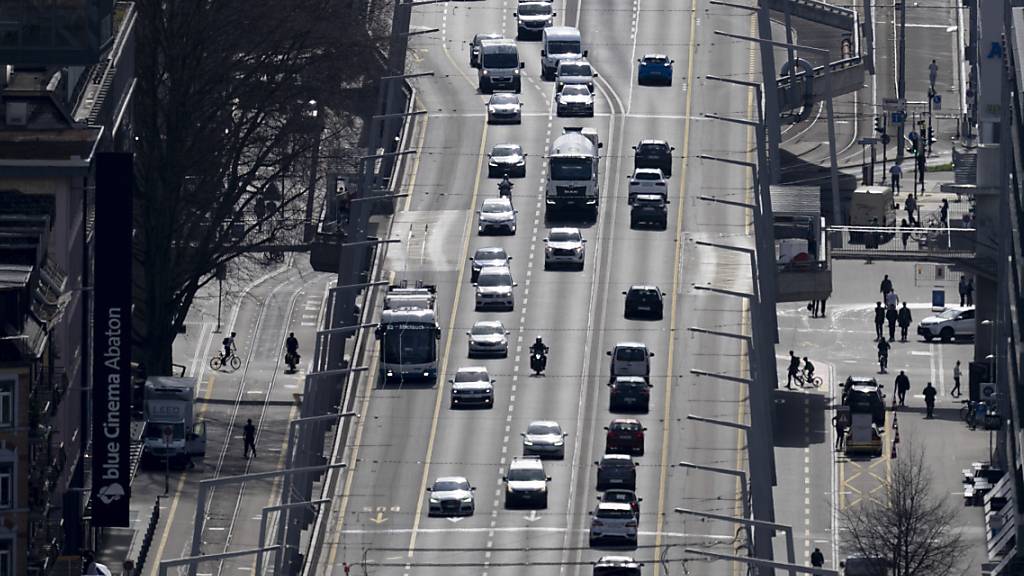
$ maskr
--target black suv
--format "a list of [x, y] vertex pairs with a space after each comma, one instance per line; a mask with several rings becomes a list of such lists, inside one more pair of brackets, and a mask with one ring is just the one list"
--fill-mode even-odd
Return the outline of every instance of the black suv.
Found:
[[638, 412], [645, 413], [649, 411], [650, 385], [644, 378], [636, 376], [620, 376], [610, 383], [609, 408], [610, 412]]
[[637, 228], [644, 224], [648, 225], [660, 230], [667, 229], [668, 211], [667, 205], [669, 201], [663, 194], [639, 194], [634, 197], [631, 205], [630, 222], [631, 228]]
[[624, 314], [626, 319], [645, 318], [659, 320], [663, 319], [664, 302], [663, 298], [664, 294], [656, 285], [634, 285], [622, 293], [626, 296]]
[[639, 145], [633, 146], [634, 153], [634, 169], [639, 168], [659, 168], [666, 178], [671, 176], [672, 166], [673, 161], [671, 153], [675, 148], [670, 146], [667, 142], [663, 140], [646, 139], [640, 141]]
[[881, 386], [875, 378], [849, 376], [845, 382], [842, 395], [842, 404], [849, 407], [851, 414], [858, 413], [871, 414], [873, 422], [877, 427], [885, 429], [885, 395]]

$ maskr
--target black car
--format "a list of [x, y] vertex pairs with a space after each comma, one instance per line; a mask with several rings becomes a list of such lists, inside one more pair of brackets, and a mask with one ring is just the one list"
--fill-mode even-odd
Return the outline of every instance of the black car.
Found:
[[669, 202], [664, 194], [639, 194], [634, 197], [631, 205], [630, 222], [631, 228], [637, 228], [644, 224], [660, 230], [667, 229], [668, 211], [667, 205]]
[[623, 454], [605, 454], [600, 461], [595, 462], [597, 468], [597, 490], [602, 491], [612, 487], [632, 490], [636, 489], [636, 468], [631, 456]]
[[656, 168], [660, 169], [666, 178], [671, 176], [672, 166], [673, 161], [672, 152], [676, 149], [663, 140], [646, 139], [640, 141], [639, 145], [633, 146], [634, 154], [634, 170], [637, 168]]
[[885, 397], [882, 387], [875, 378], [850, 376], [845, 380], [842, 396], [842, 404], [849, 407], [851, 414], [861, 413], [871, 414], [873, 423], [878, 427], [884, 429], [886, 416]]
[[624, 314], [626, 319], [645, 318], [660, 320], [663, 318], [664, 304], [664, 293], [657, 286], [649, 285], [634, 285], [622, 293], [626, 296]]
[[610, 383], [609, 408], [610, 412], [638, 412], [645, 413], [649, 412], [650, 389], [651, 385], [642, 377], [634, 376], [620, 376]]

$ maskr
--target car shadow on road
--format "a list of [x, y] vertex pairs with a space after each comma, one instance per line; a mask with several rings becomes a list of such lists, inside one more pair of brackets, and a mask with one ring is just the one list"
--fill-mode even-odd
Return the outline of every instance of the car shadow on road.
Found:
[[779, 447], [806, 447], [810, 445], [826, 442], [826, 427], [825, 416], [830, 400], [826, 395], [814, 392], [792, 391], [781, 389], [773, 392], [773, 403], [775, 412], [773, 422], [774, 444]]

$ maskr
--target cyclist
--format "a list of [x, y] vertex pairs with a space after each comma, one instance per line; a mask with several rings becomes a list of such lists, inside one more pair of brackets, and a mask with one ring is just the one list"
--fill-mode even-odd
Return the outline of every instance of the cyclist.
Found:
[[804, 364], [803, 369], [803, 385], [813, 384], [814, 375], [815, 367], [807, 357], [804, 357], [803, 360]]
[[229, 358], [235, 354], [236, 350], [235, 342], [236, 334], [235, 332], [231, 332], [230, 336], [224, 338], [222, 342], [223, 349], [222, 361], [225, 361]]
[[877, 346], [878, 352], [878, 358], [881, 373], [885, 373], [885, 369], [887, 365], [887, 359], [889, 350], [891, 346], [883, 336], [879, 341]]
[[788, 367], [787, 389], [793, 389], [792, 384], [793, 379], [798, 379], [798, 375], [800, 368], [800, 357], [796, 356], [792, 350], [789, 351], [790, 357], [790, 362]]

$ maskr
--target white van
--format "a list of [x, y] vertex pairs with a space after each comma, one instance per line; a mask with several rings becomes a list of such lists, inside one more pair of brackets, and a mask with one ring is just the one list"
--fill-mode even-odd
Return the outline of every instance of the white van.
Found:
[[611, 380], [621, 376], [638, 376], [649, 380], [650, 368], [650, 358], [654, 356], [653, 352], [649, 351], [646, 344], [635, 342], [623, 342], [615, 345], [613, 349], [607, 352], [611, 359], [610, 366]]
[[580, 31], [576, 28], [564, 26], [552, 26], [544, 29], [542, 35], [541, 66], [543, 79], [548, 80], [554, 79], [558, 63], [563, 60], [583, 58], [587, 56], [587, 51], [582, 49], [582, 40]]

